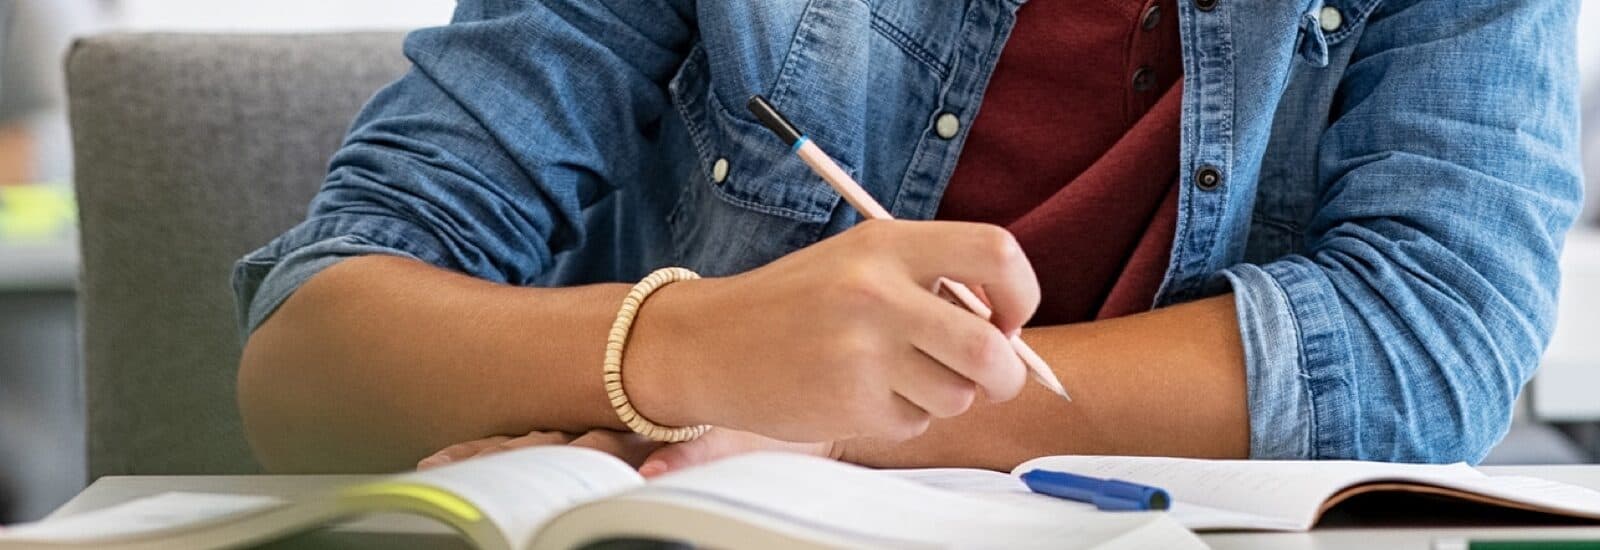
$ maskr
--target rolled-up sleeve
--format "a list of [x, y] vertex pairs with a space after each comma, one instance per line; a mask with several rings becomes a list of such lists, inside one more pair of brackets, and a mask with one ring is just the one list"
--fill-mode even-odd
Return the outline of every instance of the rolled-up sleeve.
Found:
[[451, 25], [413, 32], [404, 49], [414, 68], [375, 96], [356, 119], [304, 221], [236, 264], [233, 280], [241, 328], [247, 337], [305, 281], [346, 257], [377, 254], [404, 256], [494, 282], [527, 285], [549, 269], [556, 254], [580, 246], [584, 236], [582, 212], [624, 182], [639, 182], [650, 131], [671, 108], [665, 85], [681, 64], [693, 37], [692, 14], [685, 0], [461, 0]]
[[1561, 244], [1582, 200], [1577, 141], [1576, 81], [1573, 57], [1575, 3], [1555, 0], [1388, 2], [1372, 15], [1338, 90], [1333, 119], [1322, 140], [1318, 170], [1326, 191], [1306, 233], [1307, 252], [1263, 265], [1238, 265], [1222, 273], [1233, 285], [1247, 362], [1253, 458], [1479, 461], [1506, 432], [1516, 397], [1535, 369], [1553, 328]]

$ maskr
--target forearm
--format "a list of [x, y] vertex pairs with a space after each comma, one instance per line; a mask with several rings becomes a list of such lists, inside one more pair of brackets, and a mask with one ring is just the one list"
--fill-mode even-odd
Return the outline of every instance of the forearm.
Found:
[[[520, 288], [492, 283], [398, 257], [368, 256], [345, 260], [310, 279], [253, 334], [245, 349], [239, 376], [240, 405], [255, 452], [269, 469], [289, 471], [375, 471], [401, 469], [445, 445], [497, 434], [520, 434], [535, 430], [580, 432], [596, 428], [623, 428], [604, 395], [600, 374], [605, 338], [628, 285], [611, 284], [559, 289]], [[638, 337], [650, 336], [643, 322]]]
[[1069, 403], [1031, 383], [1016, 400], [1000, 404], [981, 403], [960, 417], [936, 421], [924, 435], [905, 442], [855, 441], [844, 443], [844, 459], [876, 467], [960, 466], [1008, 469], [1031, 457], [1054, 454], [1102, 454], [1245, 458], [1250, 445], [1244, 361], [1232, 296], [1222, 296], [1120, 319], [1026, 330], [1024, 338], [1050, 362], [1074, 398]]

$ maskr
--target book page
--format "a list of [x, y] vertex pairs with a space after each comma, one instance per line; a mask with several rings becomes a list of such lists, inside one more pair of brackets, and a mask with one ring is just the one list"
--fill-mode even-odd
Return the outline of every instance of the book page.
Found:
[[1481, 476], [1454, 478], [1440, 481], [1436, 484], [1442, 487], [1474, 493], [1488, 497], [1519, 503], [1538, 510], [1600, 519], [1600, 492], [1589, 488], [1537, 478], [1518, 476]]
[[1250, 520], [1236, 525], [1214, 525], [1203, 528], [1218, 528], [1305, 530], [1314, 524], [1325, 501], [1340, 490], [1360, 483], [1382, 480], [1408, 481], [1449, 486], [1454, 482], [1481, 480], [1487, 477], [1463, 463], [1444, 465], [1379, 463], [1351, 461], [1271, 461], [1182, 459], [1157, 457], [1054, 456], [1031, 460], [1014, 469], [1013, 474], [1018, 475], [1034, 469], [1057, 470], [1081, 475], [1119, 479], [1163, 488], [1173, 496], [1175, 516], [1187, 512], [1188, 504], [1234, 513], [1236, 519]]
[[1037, 494], [1028, 489], [1019, 478], [1003, 473], [990, 470], [959, 468], [927, 468], [923, 469], [886, 469], [877, 471], [885, 475], [914, 482], [926, 486], [993, 501], [1023, 506], [1036, 507], [1059, 508], [1066, 513], [1080, 513], [1096, 511], [1093, 505]]
[[8, 527], [0, 531], [0, 548], [12, 543], [33, 542], [79, 543], [117, 539], [134, 539], [152, 537], [230, 522], [285, 507], [289, 502], [275, 497], [242, 495], [171, 492], [138, 499], [109, 507], [63, 518]]
[[540, 446], [504, 452], [428, 470], [398, 476], [382, 483], [413, 483], [439, 488], [460, 497], [497, 526], [507, 541], [528, 541], [543, 523], [562, 511], [579, 504], [611, 495], [642, 484], [644, 480], [631, 467], [611, 455], [587, 448], [564, 446]]
[[[987, 470], [952, 468], [880, 470], [886, 474], [937, 488], [971, 495], [981, 498], [1049, 510], [1057, 510], [1063, 514], [1091, 512], [1097, 510], [1093, 504], [1058, 498], [1033, 492], [1016, 476]], [[1184, 527], [1195, 530], [1207, 530], [1249, 528], [1274, 529], [1293, 529], [1292, 525], [1283, 520], [1210, 507], [1191, 502], [1175, 502], [1166, 513]]]
[[786, 528], [826, 532], [854, 542], [851, 546], [1020, 548], [1090, 548], [1146, 531], [1163, 540], [1143, 540], [1141, 546], [1170, 548], [1203, 547], [1195, 537], [1157, 513], [1104, 514], [1090, 510], [1033, 507], [936, 489], [877, 471], [813, 457], [775, 453], [762, 453], [740, 456], [658, 478], [643, 488], [622, 497], [694, 501], [703, 505], [722, 506], [767, 517], [767, 525], [776, 530]]

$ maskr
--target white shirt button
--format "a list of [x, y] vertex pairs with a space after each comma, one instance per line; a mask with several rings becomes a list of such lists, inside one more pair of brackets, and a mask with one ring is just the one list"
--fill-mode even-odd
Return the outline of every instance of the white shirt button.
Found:
[[1320, 11], [1319, 19], [1321, 29], [1325, 32], [1333, 32], [1339, 29], [1343, 23], [1341, 11], [1335, 7], [1329, 6], [1325, 6]]
[[959, 133], [961, 125], [959, 118], [955, 114], [949, 113], [943, 113], [936, 119], [936, 132], [939, 137], [947, 140], [952, 139]]
[[720, 158], [713, 164], [712, 175], [714, 183], [721, 184], [726, 180], [730, 169], [728, 160], [725, 158]]

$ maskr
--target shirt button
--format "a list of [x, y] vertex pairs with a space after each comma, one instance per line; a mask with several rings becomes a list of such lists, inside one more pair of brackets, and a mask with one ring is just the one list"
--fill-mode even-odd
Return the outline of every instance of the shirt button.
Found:
[[939, 137], [947, 140], [952, 139], [960, 132], [960, 120], [955, 114], [949, 113], [943, 113], [936, 119], [936, 132]]
[[727, 178], [729, 171], [729, 161], [725, 158], [720, 158], [713, 164], [712, 177], [714, 183], [719, 184], [723, 183]]
[[1195, 4], [1198, 9], [1202, 11], [1210, 11], [1216, 7], [1218, 0], [1195, 0]]
[[1142, 92], [1150, 91], [1154, 86], [1155, 77], [1153, 71], [1148, 67], [1139, 67], [1135, 72], [1132, 78], [1132, 86], [1135, 91]]
[[1161, 8], [1159, 4], [1155, 4], [1150, 6], [1144, 13], [1141, 20], [1141, 25], [1143, 29], [1147, 31], [1152, 30], [1159, 25], [1161, 17]]
[[1223, 179], [1221, 172], [1216, 168], [1209, 165], [1204, 165], [1195, 173], [1195, 183], [1198, 188], [1205, 191], [1210, 191], [1215, 190], [1221, 186]]
[[1333, 32], [1339, 29], [1342, 25], [1342, 12], [1337, 8], [1330, 6], [1325, 6], [1320, 11], [1319, 19], [1321, 29], [1325, 32]]

